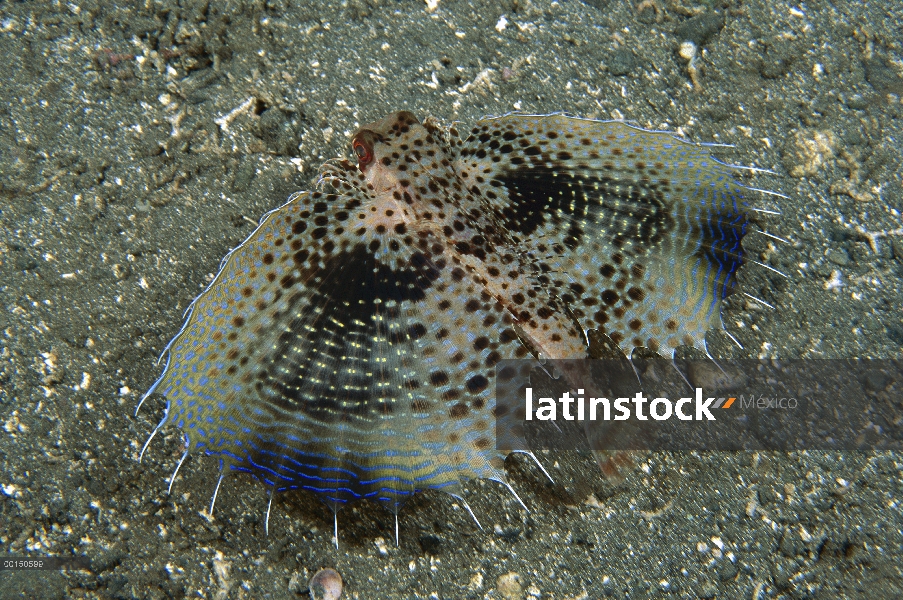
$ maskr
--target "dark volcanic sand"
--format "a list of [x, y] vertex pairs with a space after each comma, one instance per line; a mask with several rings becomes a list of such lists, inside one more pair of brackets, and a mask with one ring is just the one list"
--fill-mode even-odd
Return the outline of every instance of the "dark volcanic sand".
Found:
[[[644, 127], [678, 131], [692, 140], [735, 144], [716, 153], [723, 160], [775, 170], [748, 183], [787, 194], [790, 200], [762, 196], [761, 205], [783, 211], [767, 230], [793, 241], [788, 247], [750, 234], [751, 256], [791, 275], [789, 281], [760, 267], [743, 269], [744, 290], [775, 306], [770, 311], [739, 295], [727, 301], [724, 321], [746, 350], [714, 331], [707, 339], [715, 357], [897, 357], [903, 345], [903, 237], [900, 230], [903, 67], [901, 3], [812, 0], [803, 4], [661, 0], [639, 12], [628, 1], [440, 3], [432, 14], [422, 1], [357, 0], [312, 7], [303, 2], [164, 2], [137, 5], [5, 3], [0, 9], [0, 281], [0, 416], [0, 544], [11, 555], [88, 555], [94, 571], [0, 572], [0, 596], [7, 598], [299, 598], [319, 567], [336, 568], [350, 598], [894, 598], [903, 595], [901, 456], [897, 453], [661, 453], [644, 456], [620, 485], [596, 481], [590, 503], [545, 485], [539, 470], [519, 458], [508, 459], [510, 480], [533, 512], [527, 515], [501, 485], [478, 480], [467, 485], [466, 498], [486, 530], [481, 532], [452, 498], [439, 492], [419, 495], [401, 512], [401, 546], [395, 547], [392, 515], [366, 502], [339, 513], [341, 550], [332, 547], [332, 513], [311, 495], [291, 492], [275, 499], [268, 537], [263, 532], [266, 490], [245, 476], [229, 477], [220, 491], [213, 521], [203, 515], [216, 482], [216, 461], [191, 456], [167, 497], [166, 482], [181, 453], [178, 429], [162, 431], [140, 465], [137, 452], [163, 413], [163, 400], [157, 395], [132, 419], [137, 400], [162, 372], [154, 360], [182, 325], [182, 313], [260, 216], [299, 189], [310, 189], [322, 160], [348, 154], [348, 137], [358, 126], [400, 109], [469, 123], [487, 114], [566, 112], [586, 117], [629, 119]], [[677, 49], [686, 38], [698, 41], [697, 90]], [[539, 457], [567, 488], [567, 456]], [[246, 103], [225, 128], [216, 121]]]

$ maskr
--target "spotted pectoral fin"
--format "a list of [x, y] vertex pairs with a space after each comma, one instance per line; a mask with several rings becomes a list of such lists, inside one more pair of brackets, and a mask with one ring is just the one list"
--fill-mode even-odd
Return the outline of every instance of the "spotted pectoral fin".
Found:
[[499, 227], [509, 231], [514, 242], [528, 247], [541, 285], [566, 302], [585, 329], [598, 328], [616, 341], [625, 353], [640, 345], [668, 354], [680, 345], [703, 346], [706, 330], [720, 326], [720, 302], [736, 285], [736, 274], [743, 263], [742, 239], [749, 219], [742, 187], [735, 182], [735, 170], [713, 159], [705, 146], [688, 143], [666, 133], [641, 130], [621, 122], [600, 122], [558, 115], [544, 116], [510, 116], [479, 121], [465, 140], [456, 145], [458, 153], [455, 167], [472, 190], [480, 192]]
[[461, 481], [476, 477], [501, 478], [493, 424], [493, 367], [499, 360], [523, 355], [509, 316], [472, 278], [452, 276], [446, 249], [429, 232], [367, 226], [370, 199], [365, 191], [346, 189], [341, 194], [303, 193], [269, 215], [243, 244], [231, 253], [211, 286], [198, 298], [183, 330], [170, 346], [169, 364], [157, 388], [169, 399], [168, 420], [186, 431], [191, 446], [222, 457], [234, 469], [250, 472], [276, 489], [304, 488], [315, 492], [334, 508], [358, 497], [373, 497], [395, 510], [408, 496], [422, 489], [456, 490]]

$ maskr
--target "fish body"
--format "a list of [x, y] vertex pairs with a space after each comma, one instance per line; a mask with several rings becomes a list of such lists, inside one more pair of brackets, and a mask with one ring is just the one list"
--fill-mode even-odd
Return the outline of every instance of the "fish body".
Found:
[[166, 369], [150, 391], [166, 396], [166, 414], [157, 429], [172, 424], [184, 431], [188, 450], [219, 456], [223, 470], [251, 472], [273, 492], [300, 488], [312, 491], [335, 510], [356, 498], [374, 498], [394, 512], [413, 494], [430, 488], [458, 494], [462, 482], [476, 477], [504, 481], [504, 451], [497, 449], [495, 434], [494, 366], [503, 358], [586, 358], [588, 330], [603, 333], [626, 355], [641, 346], [667, 355], [683, 344], [703, 349], [706, 330], [721, 327], [721, 301], [732, 291], [744, 259], [741, 245], [751, 215], [736, 169], [711, 158], [708, 147], [619, 122], [603, 122], [560, 115], [488, 117], [465, 131], [400, 111], [358, 130], [351, 143], [358, 162], [336, 160], [325, 164], [316, 191], [298, 193], [262, 219], [257, 229], [225, 258], [218, 276], [193, 304], [184, 327], [167, 348]]

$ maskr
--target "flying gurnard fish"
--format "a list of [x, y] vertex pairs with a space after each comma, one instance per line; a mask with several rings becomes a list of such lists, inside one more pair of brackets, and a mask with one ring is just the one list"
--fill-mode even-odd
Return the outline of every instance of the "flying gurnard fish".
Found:
[[164, 425], [181, 428], [186, 448], [179, 465], [192, 450], [219, 457], [221, 473], [210, 506], [228, 470], [249, 472], [268, 487], [267, 529], [273, 493], [297, 488], [310, 490], [335, 511], [358, 498], [373, 498], [396, 515], [404, 502], [420, 490], [441, 489], [460, 499], [462, 481], [486, 477], [508, 486], [495, 430], [494, 368], [503, 358], [586, 358], [589, 332], [601, 333], [627, 357], [637, 347], [668, 356], [681, 344], [705, 350], [705, 332], [722, 328], [720, 305], [737, 284], [737, 272], [747, 259], [741, 244], [756, 210], [747, 205], [748, 188], [736, 176], [744, 169], [714, 160], [709, 147], [616, 121], [597, 121], [561, 115], [514, 115], [484, 119], [465, 131], [399, 111], [360, 129], [351, 141], [357, 163], [337, 159], [324, 164], [316, 191], [295, 193], [285, 204], [265, 215], [254, 233], [226, 256], [215, 279], [193, 303], [185, 325], [166, 348], [166, 370], [140, 402], [157, 391], [166, 397], [166, 413], [140, 453]]

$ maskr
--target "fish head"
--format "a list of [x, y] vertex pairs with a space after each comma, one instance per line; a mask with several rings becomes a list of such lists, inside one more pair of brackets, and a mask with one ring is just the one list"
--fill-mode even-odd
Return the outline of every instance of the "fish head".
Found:
[[358, 161], [358, 167], [378, 196], [393, 196], [397, 199], [414, 197], [410, 183], [423, 168], [421, 164], [428, 151], [433, 155], [436, 149], [436, 142], [430, 138], [430, 133], [413, 114], [407, 111], [398, 111], [382, 119], [366, 125], [359, 129], [352, 139], [352, 149]]

